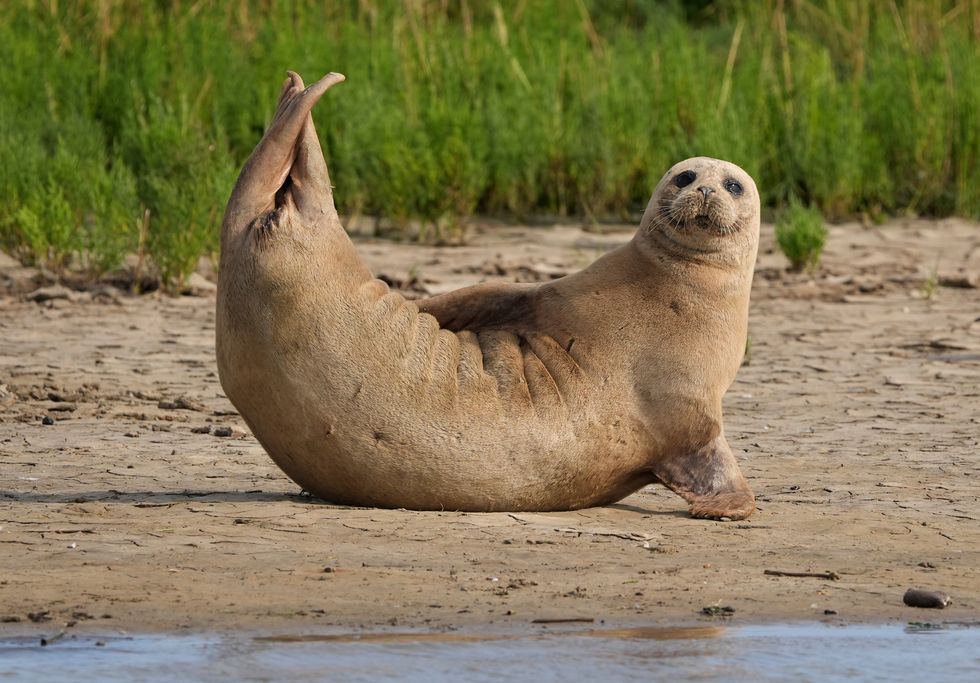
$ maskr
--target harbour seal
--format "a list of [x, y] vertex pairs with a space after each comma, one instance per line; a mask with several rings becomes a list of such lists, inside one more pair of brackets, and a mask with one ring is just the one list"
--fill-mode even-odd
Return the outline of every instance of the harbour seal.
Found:
[[274, 461], [304, 489], [336, 504], [473, 511], [564, 510], [611, 503], [648, 484], [660, 482], [684, 498], [695, 517], [740, 519], [752, 513], [755, 501], [724, 436], [721, 399], [737, 373], [745, 347], [749, 294], [759, 232], [759, 198], [753, 179], [732, 163], [701, 157], [675, 164], [657, 185], [634, 239], [577, 273], [543, 284], [482, 284], [412, 303], [372, 276], [339, 222], [326, 166], [309, 111], [317, 100], [344, 77], [333, 72], [308, 88], [290, 71], [272, 124], [246, 163], [229, 200], [222, 226], [216, 326], [217, 363], [224, 391]]

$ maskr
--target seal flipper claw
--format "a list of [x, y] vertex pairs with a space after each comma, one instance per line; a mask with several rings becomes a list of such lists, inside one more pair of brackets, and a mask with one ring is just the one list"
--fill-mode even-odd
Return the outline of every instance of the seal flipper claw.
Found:
[[755, 499], [723, 435], [719, 435], [705, 446], [685, 455], [665, 458], [652, 467], [653, 472], [659, 481], [686, 500], [690, 506], [689, 510], [692, 517], [712, 519], [746, 519], [755, 509]]

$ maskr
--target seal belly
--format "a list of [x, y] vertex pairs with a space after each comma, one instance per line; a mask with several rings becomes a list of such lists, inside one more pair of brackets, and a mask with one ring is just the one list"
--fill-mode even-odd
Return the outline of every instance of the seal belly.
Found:
[[[298, 316], [295, 303], [287, 319], [273, 322], [276, 363], [261, 359], [271, 372], [248, 388], [229, 388], [229, 395], [274, 461], [304, 489], [334, 502], [387, 507], [478, 510], [553, 509], [585, 506], [609, 500], [609, 490], [622, 488], [645, 458], [628, 415], [615, 415], [619, 402], [590, 380], [558, 343], [543, 335], [494, 330], [450, 332], [379, 281], [370, 281], [326, 306], [324, 299], [302, 302], [308, 309]], [[311, 340], [310, 348], [289, 352], [289, 345], [302, 338]], [[304, 320], [303, 329], [290, 329], [296, 320]], [[311, 364], [297, 360], [316, 356]]]

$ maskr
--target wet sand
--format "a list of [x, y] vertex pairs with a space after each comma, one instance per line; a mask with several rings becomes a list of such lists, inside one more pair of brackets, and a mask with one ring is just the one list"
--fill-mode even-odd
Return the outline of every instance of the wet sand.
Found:
[[[76, 621], [75, 629], [147, 631], [260, 628], [300, 631], [321, 627], [520, 625], [539, 619], [591, 619], [596, 623], [690, 624], [723, 619], [733, 623], [809, 620], [861, 622], [980, 618], [980, 289], [968, 287], [980, 274], [980, 224], [949, 220], [832, 226], [823, 266], [815, 277], [788, 273], [766, 226], [753, 292], [750, 356], [726, 398], [726, 431], [759, 501], [759, 511], [747, 521], [723, 523], [689, 519], [684, 501], [660, 487], [649, 487], [612, 506], [557, 514], [422, 512], [338, 507], [306, 496], [271, 463], [221, 392], [213, 359], [214, 296], [126, 296], [108, 288], [29, 300], [38, 274], [4, 265], [0, 273], [0, 634], [52, 629]], [[375, 271], [414, 297], [488, 279], [535, 281], [576, 270], [632, 235], [629, 229], [477, 227], [468, 247], [426, 247], [363, 240], [359, 246]], [[901, 595], [910, 586], [943, 589], [955, 602], [943, 611], [905, 607]], [[838, 578], [771, 576], [765, 570], [835, 574]], [[728, 617], [701, 614], [704, 607], [734, 609]]]

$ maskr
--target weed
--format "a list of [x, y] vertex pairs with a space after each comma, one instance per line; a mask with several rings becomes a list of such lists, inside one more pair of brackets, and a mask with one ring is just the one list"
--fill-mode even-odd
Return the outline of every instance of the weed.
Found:
[[790, 262], [792, 269], [799, 271], [803, 270], [814, 271], [817, 267], [826, 242], [827, 232], [820, 212], [813, 208], [804, 206], [798, 199], [792, 198], [777, 220], [775, 227], [776, 239], [780, 249]]
[[930, 300], [937, 294], [939, 287], [938, 260], [931, 269], [926, 277], [921, 281], [919, 288], [919, 292], [922, 298], [926, 300]]

